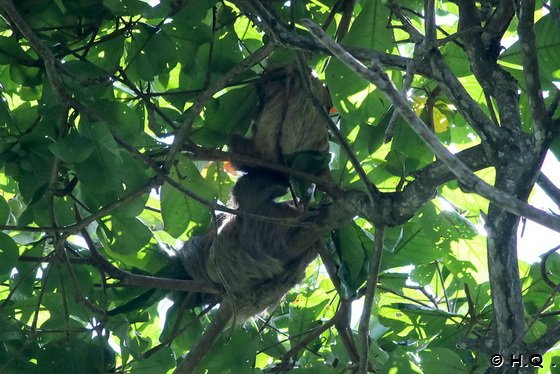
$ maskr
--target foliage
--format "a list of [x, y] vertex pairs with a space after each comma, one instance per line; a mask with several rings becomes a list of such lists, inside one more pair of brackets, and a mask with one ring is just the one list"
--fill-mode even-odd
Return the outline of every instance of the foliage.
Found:
[[[514, 241], [518, 218], [475, 194], [454, 177], [399, 113], [401, 109], [377, 86], [354, 73], [345, 61], [335, 58], [301, 26], [305, 17], [322, 26], [367, 65], [379, 60], [397, 88], [406, 91], [410, 107], [438, 138], [483, 180], [526, 202], [547, 149], [560, 156], [557, 84], [560, 77], [560, 9], [557, 1], [537, 1], [534, 24], [513, 13], [511, 1], [443, 1], [435, 1], [436, 43], [419, 59], [429, 28], [423, 1], [266, 1], [18, 0], [2, 0], [0, 28], [0, 226], [0, 373], [171, 372], [213, 319], [200, 308], [185, 309], [186, 293], [150, 277], [140, 288], [135, 274], [182, 280], [186, 275], [174, 253], [188, 238], [213, 231], [212, 218], [227, 198], [235, 179], [227, 166], [228, 154], [221, 151], [232, 134], [246, 134], [260, 104], [255, 82], [265, 66], [286, 62], [287, 50], [304, 51], [310, 68], [327, 84], [333, 101], [332, 116], [341, 135], [332, 134], [331, 182], [354, 195], [323, 196], [332, 206], [323, 225], [326, 247], [323, 256], [312, 263], [302, 284], [290, 291], [269, 317], [257, 317], [224, 334], [202, 364], [211, 373], [243, 373], [290, 369], [297, 373], [343, 373], [356, 371], [361, 341], [353, 316], [358, 316], [374, 257], [375, 226], [386, 226], [378, 286], [368, 328], [370, 366], [382, 373], [482, 373], [489, 365], [491, 352], [507, 353], [503, 347], [510, 338], [511, 354], [542, 353], [544, 373], [557, 361], [559, 255], [551, 252], [538, 264], [517, 264]], [[486, 49], [476, 49], [484, 35], [494, 38]], [[547, 192], [558, 199], [558, 188], [548, 186]], [[489, 240], [480, 231], [486, 221]], [[392, 141], [383, 140], [392, 126]], [[518, 14], [534, 11], [527, 4]], [[376, 188], [368, 192], [364, 178]], [[511, 311], [510, 326], [502, 324]]]

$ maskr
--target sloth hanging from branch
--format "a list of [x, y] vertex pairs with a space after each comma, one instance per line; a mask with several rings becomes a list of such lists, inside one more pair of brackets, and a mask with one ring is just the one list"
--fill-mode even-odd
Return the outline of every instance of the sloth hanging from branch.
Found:
[[[241, 211], [239, 215], [226, 213], [220, 217], [216, 230], [205, 235], [193, 238], [186, 243], [180, 253], [183, 264], [191, 279], [217, 284], [226, 291], [219, 301], [220, 307], [204, 334], [177, 369], [176, 373], [192, 373], [230, 321], [242, 321], [278, 303], [285, 293], [302, 279], [307, 265], [316, 257], [322, 234], [315, 225], [304, 221], [301, 210], [296, 208], [292, 202], [276, 202], [277, 198], [286, 195], [289, 185], [287, 176], [280, 173], [242, 164], [234, 164], [235, 167], [246, 172], [234, 185], [228, 207]], [[289, 66], [267, 70], [258, 85], [261, 92], [261, 108], [253, 124], [251, 138], [236, 136], [232, 137], [229, 147], [232, 152], [291, 167], [314, 174], [328, 173], [329, 149], [326, 119], [329, 114], [318, 112], [331, 105], [328, 92], [321, 82], [309, 74], [302, 74], [300, 70]], [[199, 300], [211, 300], [202, 294]]]
[[[327, 88], [304, 68], [299, 68], [295, 65], [286, 66], [267, 69], [258, 84], [261, 108], [251, 129], [251, 137], [247, 138], [237, 135], [232, 136], [228, 145], [230, 152], [255, 158], [273, 163], [282, 165], [314, 175], [321, 175], [328, 174], [328, 165], [330, 160], [328, 136], [328, 110], [331, 106], [331, 100]], [[254, 166], [232, 162], [235, 168], [246, 171], [255, 170]]]

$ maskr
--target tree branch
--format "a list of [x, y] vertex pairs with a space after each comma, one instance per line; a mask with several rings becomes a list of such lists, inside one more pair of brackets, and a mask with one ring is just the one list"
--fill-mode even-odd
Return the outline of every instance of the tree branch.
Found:
[[467, 189], [471, 190], [497, 204], [504, 209], [519, 216], [524, 216], [556, 231], [560, 231], [560, 218], [535, 208], [513, 196], [502, 191], [498, 191], [479, 178], [463, 163], [449, 152], [408, 105], [406, 100], [396, 88], [377, 61], [372, 61], [372, 67], [368, 68], [330, 38], [326, 33], [310, 20], [304, 20], [303, 23], [317, 39], [347, 66], [357, 74], [365, 78], [376, 85], [388, 98], [416, 133], [432, 150], [435, 154], [453, 173], [457, 178]]
[[375, 235], [375, 252], [370, 261], [368, 273], [368, 278], [366, 284], [366, 293], [362, 312], [359, 325], [359, 332], [361, 344], [358, 374], [367, 374], [368, 368], [369, 336], [369, 324], [370, 320], [381, 267], [384, 238], [384, 226], [376, 226]]
[[[514, 78], [496, 63], [500, 50], [500, 44], [485, 45], [482, 40], [480, 31], [479, 33], [465, 33], [463, 39], [472, 70], [483, 89], [496, 99], [500, 120], [501, 126], [517, 130], [521, 130], [521, 119], [518, 104], [519, 100], [518, 87]], [[463, 31], [481, 27], [475, 3], [470, 0], [459, 0], [457, 3], [459, 7], [459, 30]], [[498, 143], [492, 143], [498, 145], [504, 140], [504, 136], [497, 139], [489, 139]], [[507, 6], [511, 6], [511, 1]], [[489, 28], [484, 31], [489, 32]], [[495, 36], [492, 40], [496, 40]]]
[[554, 183], [541, 171], [537, 177], [537, 181], [538, 185], [542, 188], [549, 198], [560, 208], [560, 190], [556, 185], [555, 187]]
[[533, 122], [534, 134], [536, 140], [542, 142], [547, 138], [550, 125], [550, 120], [547, 114], [547, 110], [542, 93], [540, 81], [539, 70], [536, 46], [536, 38], [534, 28], [534, 22], [535, 0], [520, 0], [518, 31], [523, 64], [523, 73], [525, 80]]

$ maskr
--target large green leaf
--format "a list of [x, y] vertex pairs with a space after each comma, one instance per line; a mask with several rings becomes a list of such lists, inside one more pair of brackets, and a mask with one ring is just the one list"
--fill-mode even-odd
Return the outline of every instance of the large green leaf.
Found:
[[14, 266], [14, 264], [19, 255], [18, 247], [12, 238], [8, 235], [4, 233], [0, 232], [0, 255], [2, 259], [0, 262], [0, 280], [3, 281], [9, 277], [10, 273]]
[[[162, 214], [165, 230], [174, 237], [178, 237], [187, 230], [192, 233], [192, 230], [203, 227], [207, 227], [210, 221], [210, 215], [207, 207], [181, 191], [166, 183], [162, 186], [161, 197], [161, 204]], [[217, 192], [207, 180], [202, 177], [199, 171], [193, 163], [185, 159], [180, 159], [172, 169], [172, 174], [186, 190], [195, 195], [206, 200], [210, 203], [215, 203]]]

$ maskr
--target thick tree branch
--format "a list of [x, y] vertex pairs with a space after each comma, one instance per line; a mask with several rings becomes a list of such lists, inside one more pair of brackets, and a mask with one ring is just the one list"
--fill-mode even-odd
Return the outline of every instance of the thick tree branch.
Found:
[[526, 85], [533, 122], [534, 134], [536, 140], [542, 142], [548, 137], [548, 129], [550, 126], [550, 122], [541, 89], [536, 46], [536, 38], [534, 28], [534, 22], [535, 0], [522, 0], [520, 4], [518, 29], [519, 39], [521, 47], [523, 66], [523, 73]]
[[[502, 127], [518, 130], [521, 130], [521, 119], [518, 104], [519, 100], [518, 87], [514, 78], [496, 63], [500, 50], [500, 44], [485, 45], [482, 40], [480, 31], [477, 33], [465, 33], [463, 39], [469, 59], [471, 68], [477, 79], [481, 84], [484, 90], [496, 99], [499, 114]], [[472, 29], [477, 29], [481, 27], [481, 22], [479, 18], [475, 3], [470, 0], [457, 0], [459, 7], [459, 30], [464, 31]], [[497, 143], [492, 143], [497, 146], [506, 138], [502, 136]], [[487, 28], [486, 32], [491, 31]], [[496, 35], [493, 40], [496, 40]]]
[[510, 0], [500, 0], [490, 18], [485, 23], [481, 37], [482, 43], [487, 49], [494, 50], [500, 47], [500, 42], [512, 19], [514, 14], [514, 10]]
[[222, 332], [227, 326], [233, 316], [233, 311], [224, 304], [222, 304], [218, 311], [212, 316], [212, 321], [208, 327], [207, 327], [202, 336], [196, 343], [195, 347], [189, 352], [183, 362], [178, 366], [174, 372], [176, 374], [190, 374], [194, 372], [196, 368], [215, 344]]
[[[447, 96], [451, 98], [457, 108], [483, 140], [489, 138], [498, 144], [503, 136], [499, 130], [471, 97], [455, 75], [446, 64], [437, 50], [431, 50], [426, 61], [415, 61], [411, 59], [387, 53], [375, 51], [370, 49], [351, 46], [345, 46], [346, 50], [359, 60], [367, 64], [373, 61], [378, 61], [385, 66], [405, 71], [414, 63], [414, 73], [433, 79], [440, 83]], [[273, 35], [278, 42], [307, 52], [311, 51], [328, 55], [333, 55], [329, 50], [315, 39], [294, 33], [284, 26], [281, 20], [275, 18], [267, 12], [263, 15], [259, 13], [245, 1], [238, 1], [237, 4], [250, 15], [256, 14], [250, 18], [268, 34]], [[422, 35], [416, 30], [418, 41], [422, 40]]]
[[369, 69], [329, 37], [326, 33], [310, 20], [303, 20], [304, 24], [317, 39], [322, 43], [342, 62], [357, 74], [365, 78], [376, 85], [385, 94], [418, 136], [427, 144], [441, 161], [454, 173], [457, 178], [467, 189], [471, 190], [497, 204], [508, 211], [520, 216], [524, 216], [556, 231], [560, 231], [560, 218], [547, 213], [533, 207], [511, 195], [497, 190], [479, 178], [463, 163], [449, 152], [408, 105], [406, 100], [398, 90], [380, 66], [375, 60]]

